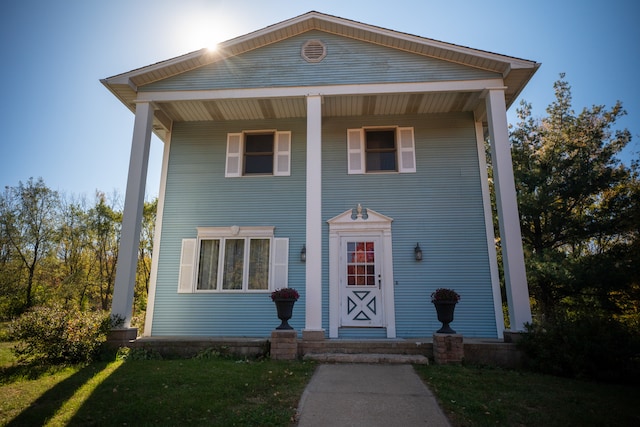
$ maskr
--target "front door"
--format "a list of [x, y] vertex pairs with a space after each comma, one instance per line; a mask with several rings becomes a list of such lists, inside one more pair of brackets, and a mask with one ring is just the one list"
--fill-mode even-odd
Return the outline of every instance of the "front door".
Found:
[[383, 327], [382, 279], [380, 238], [376, 236], [361, 236], [359, 237], [342, 237], [340, 247], [341, 253], [340, 260], [340, 287], [341, 325], [351, 327]]

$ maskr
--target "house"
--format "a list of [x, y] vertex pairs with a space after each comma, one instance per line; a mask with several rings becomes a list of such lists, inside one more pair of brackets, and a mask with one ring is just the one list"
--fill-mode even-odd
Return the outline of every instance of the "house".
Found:
[[140, 224], [151, 132], [165, 142], [145, 336], [212, 336], [267, 337], [279, 323], [269, 293], [276, 288], [295, 287], [301, 294], [290, 323], [305, 339], [356, 338], [399, 338], [431, 336], [440, 326], [429, 295], [438, 287], [454, 288], [461, 296], [452, 326], [464, 336], [500, 338], [505, 330], [484, 145], [485, 136], [490, 140], [510, 326], [519, 331], [531, 318], [505, 113], [540, 65], [534, 62], [398, 32], [312, 11], [220, 44], [215, 51], [202, 50], [105, 79], [101, 81], [135, 116], [131, 156], [112, 312], [130, 320]]

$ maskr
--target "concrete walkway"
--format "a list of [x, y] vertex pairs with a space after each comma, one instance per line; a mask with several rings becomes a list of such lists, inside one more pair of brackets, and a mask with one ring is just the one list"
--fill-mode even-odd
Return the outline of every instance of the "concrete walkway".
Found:
[[439, 406], [434, 396], [418, 376], [411, 365], [359, 364], [320, 364], [303, 394], [298, 408], [299, 416], [298, 427], [328, 426], [335, 427], [347, 426], [352, 427], [364, 426], [368, 427], [385, 426], [451, 426]]

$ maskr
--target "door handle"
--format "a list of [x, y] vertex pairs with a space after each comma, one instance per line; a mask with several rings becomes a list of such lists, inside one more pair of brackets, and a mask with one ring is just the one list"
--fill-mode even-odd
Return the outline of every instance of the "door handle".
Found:
[[380, 274], [378, 275], [379, 289], [381, 289], [381, 276]]

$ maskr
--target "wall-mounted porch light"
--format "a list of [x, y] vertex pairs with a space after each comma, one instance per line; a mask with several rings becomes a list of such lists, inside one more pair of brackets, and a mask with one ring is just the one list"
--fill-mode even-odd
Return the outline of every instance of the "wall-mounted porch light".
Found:
[[423, 255], [422, 250], [419, 245], [419, 243], [417, 243], [415, 248], [414, 251], [415, 259], [416, 261], [420, 261], [423, 259]]
[[303, 245], [303, 246], [300, 252], [300, 261], [302, 262], [306, 262], [306, 245]]

